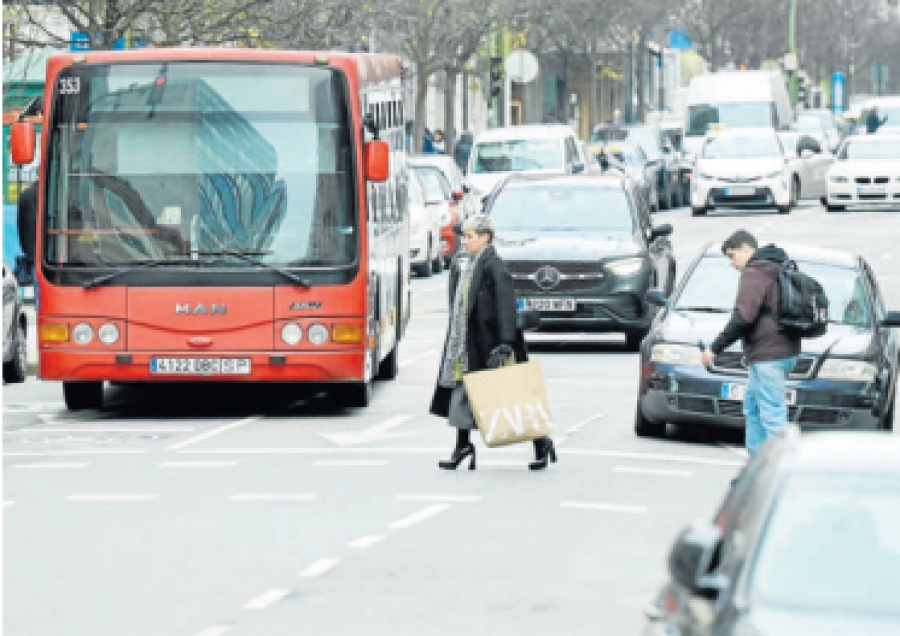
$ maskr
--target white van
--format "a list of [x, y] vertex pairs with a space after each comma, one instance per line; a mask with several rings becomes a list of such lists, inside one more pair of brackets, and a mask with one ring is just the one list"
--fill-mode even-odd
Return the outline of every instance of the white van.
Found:
[[547, 124], [543, 125], [523, 125], [498, 128], [482, 132], [475, 138], [469, 160], [467, 175], [467, 182], [472, 192], [479, 200], [489, 194], [497, 182], [510, 173], [553, 174], [570, 174], [584, 172], [587, 164], [574, 129], [564, 124]]
[[793, 122], [793, 114], [784, 78], [780, 71], [726, 71], [694, 77], [689, 86], [686, 106], [683, 148], [687, 159], [693, 162], [701, 149], [711, 124], [718, 124], [726, 129], [739, 128], [772, 128], [776, 130], [787, 130]]

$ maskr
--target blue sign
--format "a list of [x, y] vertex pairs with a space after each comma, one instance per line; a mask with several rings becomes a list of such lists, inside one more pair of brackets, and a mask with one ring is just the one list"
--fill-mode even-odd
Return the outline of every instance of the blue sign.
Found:
[[845, 103], [845, 77], [843, 73], [839, 72], [834, 72], [832, 78], [832, 108], [835, 113], [842, 114], [844, 113], [846, 108]]
[[80, 32], [70, 32], [70, 52], [87, 51], [91, 51], [91, 46], [90, 39], [87, 33]]
[[670, 33], [670, 39], [669, 48], [676, 49], [687, 50], [692, 48], [692, 43], [688, 31], [681, 29], [673, 29]]

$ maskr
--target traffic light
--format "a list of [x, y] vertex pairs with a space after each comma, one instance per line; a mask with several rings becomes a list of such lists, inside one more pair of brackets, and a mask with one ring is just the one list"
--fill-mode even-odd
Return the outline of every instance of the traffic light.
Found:
[[802, 79], [802, 77], [799, 83], [797, 96], [799, 104], [807, 105], [808, 93], [808, 88], [809, 84], [808, 80]]
[[489, 84], [489, 99], [493, 99], [501, 95], [503, 84], [502, 63], [503, 61], [501, 57], [490, 57], [489, 74], [490, 79]]

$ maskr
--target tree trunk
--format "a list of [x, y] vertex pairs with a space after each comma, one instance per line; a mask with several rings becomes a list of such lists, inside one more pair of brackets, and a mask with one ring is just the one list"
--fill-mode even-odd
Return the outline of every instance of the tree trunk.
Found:
[[445, 71], [446, 85], [444, 96], [444, 118], [445, 124], [444, 128], [445, 150], [446, 154], [452, 157], [454, 154], [456, 137], [455, 120], [455, 115], [457, 80], [459, 74], [455, 70], [448, 69]]
[[419, 154], [422, 150], [422, 143], [425, 127], [425, 121], [427, 109], [427, 96], [429, 75], [425, 72], [421, 65], [418, 65], [416, 77], [415, 112], [411, 150], [414, 154]]

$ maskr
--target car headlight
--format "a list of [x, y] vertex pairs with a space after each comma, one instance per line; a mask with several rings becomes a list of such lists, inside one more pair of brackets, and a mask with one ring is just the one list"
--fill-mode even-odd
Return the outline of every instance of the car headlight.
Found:
[[328, 340], [329, 334], [328, 328], [322, 324], [317, 323], [310, 326], [308, 330], [307, 336], [310, 342], [315, 345], [318, 346], [324, 345]]
[[644, 264], [644, 260], [641, 258], [627, 258], [607, 263], [606, 268], [612, 272], [615, 276], [630, 276], [640, 271]]
[[849, 183], [849, 179], [845, 176], [835, 175], [830, 178], [830, 180], [834, 183]]
[[93, 338], [93, 329], [91, 325], [87, 323], [79, 323], [72, 329], [71, 338], [76, 344], [83, 345], [89, 344]]
[[656, 363], [671, 364], [690, 366], [702, 366], [702, 353], [699, 347], [687, 345], [671, 344], [660, 343], [653, 346], [651, 354], [651, 361]]
[[783, 175], [781, 171], [777, 171], [770, 174], [765, 174], [762, 178], [766, 179], [777, 178]]
[[113, 345], [118, 341], [120, 334], [118, 327], [112, 323], [105, 323], [98, 329], [98, 338], [103, 345]]
[[284, 343], [290, 346], [297, 345], [302, 339], [303, 332], [301, 326], [295, 323], [288, 323], [283, 326], [281, 330], [281, 338]]
[[876, 369], [873, 364], [859, 360], [828, 359], [823, 364], [818, 374], [819, 379], [847, 380], [871, 382], [875, 379], [876, 373]]

